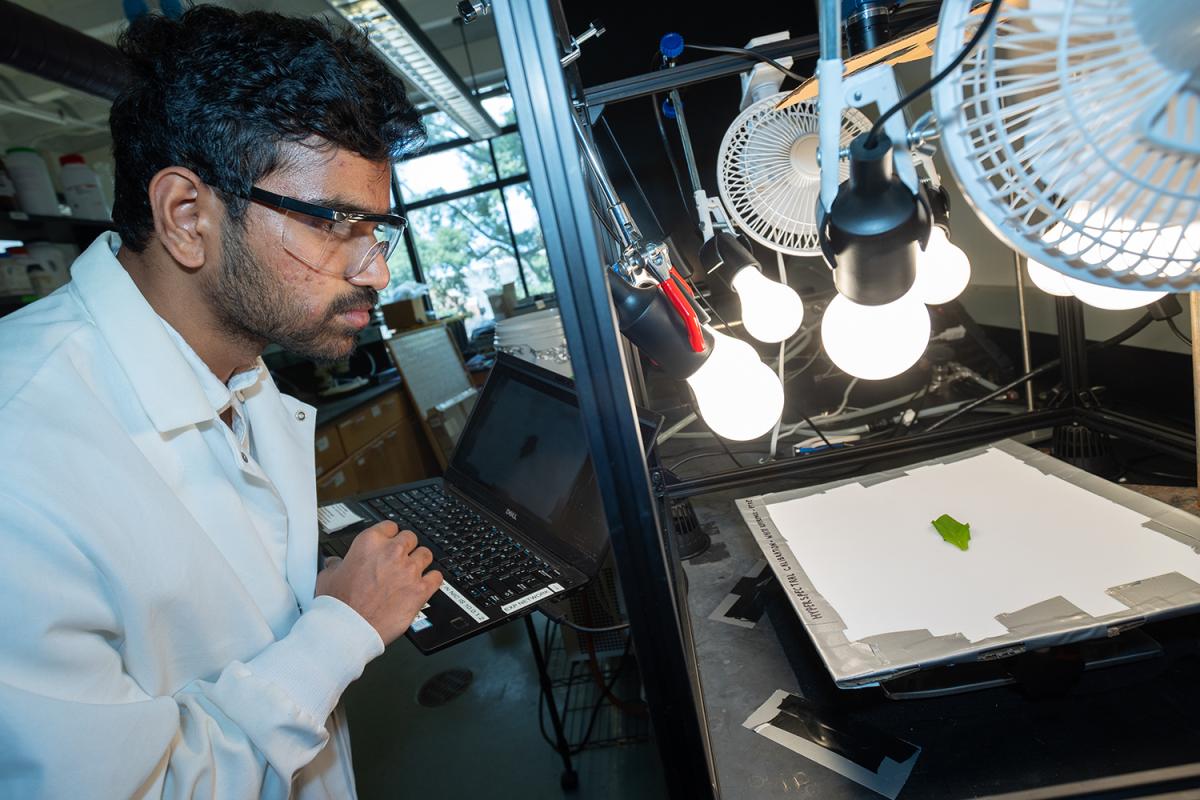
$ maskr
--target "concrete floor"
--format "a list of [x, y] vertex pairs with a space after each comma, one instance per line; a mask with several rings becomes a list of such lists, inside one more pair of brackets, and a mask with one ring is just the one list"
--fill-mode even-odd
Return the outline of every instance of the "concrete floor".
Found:
[[[579, 789], [568, 793], [561, 788], [562, 760], [538, 732], [538, 676], [523, 622], [519, 620], [430, 656], [421, 655], [405, 638], [394, 643], [345, 694], [344, 701], [350, 724], [357, 786], [361, 800], [388, 798], [520, 798], [524, 800], [585, 800], [609, 798], [657, 800], [666, 796], [660, 764], [645, 722], [605, 704], [598, 716], [593, 741], [634, 738], [634, 742], [587, 748], [573, 759], [579, 778]], [[449, 669], [469, 669], [474, 679], [464, 693], [436, 708], [418, 704], [417, 693], [429, 678]], [[569, 741], [579, 741], [598, 690], [589, 679], [576, 681], [566, 723]], [[632, 666], [621, 674], [613, 693], [627, 702], [637, 700], [637, 678]], [[559, 645], [549, 668], [553, 677], [567, 677], [567, 656]], [[545, 618], [534, 613], [539, 633]]]

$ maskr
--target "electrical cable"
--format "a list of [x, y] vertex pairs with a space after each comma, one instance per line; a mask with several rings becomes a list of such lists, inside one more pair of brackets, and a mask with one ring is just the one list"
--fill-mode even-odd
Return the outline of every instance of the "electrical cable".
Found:
[[752, 49], [724, 46], [716, 46], [685, 43], [685, 48], [697, 50], [739, 55], [766, 63], [796, 81], [803, 82], [807, 79], [776, 61]]
[[665, 230], [657, 216], [642, 186], [623, 151], [610, 125], [606, 116], [601, 115], [599, 119], [623, 164], [654, 225], [665, 235]]
[[[947, 77], [972, 52], [984, 35], [998, 14], [1002, 0], [993, 0], [982, 21], [969, 42], [947, 66], [937, 74], [899, 100], [896, 104], [879, 116], [869, 131], [866, 142], [867, 148], [874, 148], [883, 125], [893, 115], [917, 98], [924, 94]], [[907, 149], [907, 143], [893, 143], [894, 147]]]
[[[677, 163], [668, 138], [662, 116], [659, 95], [652, 93], [650, 98], [661, 142], [663, 146], [673, 175], [676, 188], [679, 193], [681, 203], [690, 221], [693, 215], [693, 207], [684, 188], [682, 174]], [[659, 71], [662, 67], [661, 52], [656, 50], [651, 62], [651, 71]]]
[[1173, 318], [1166, 318], [1166, 322], [1173, 334], [1186, 346], [1190, 348], [1192, 344], [1191, 339], [1185, 334], [1180, 329]]
[[[625, 713], [638, 714], [646, 714], [645, 708], [635, 711], [620, 701], [612, 694], [612, 690], [622, 673], [632, 645], [632, 636], [627, 636], [624, 650], [618, 665], [607, 684], [600, 684], [602, 691], [593, 707], [583, 739], [571, 752], [571, 755], [577, 755], [585, 749], [591, 737], [598, 714], [606, 697], [617, 708]], [[595, 663], [595, 655], [593, 650], [590, 654], [590, 663], [593, 669], [599, 669]], [[597, 673], [593, 672], [594, 678]]]
[[826, 446], [832, 447], [833, 446], [831, 442], [823, 432], [814, 424], [810, 418], [801, 413], [802, 420], [807, 423], [812, 431], [824, 442]]
[[593, 628], [579, 625], [569, 620], [564, 616], [553, 616], [542, 604], [538, 606], [538, 610], [552, 622], [557, 625], [564, 626], [581, 633], [592, 634], [615, 632], [628, 629], [630, 626], [628, 622], [610, 626]]
[[471, 79], [471, 83], [470, 88], [472, 96], [476, 95], [478, 91], [476, 83], [475, 73], [465, 33], [465, 23], [460, 19], [454, 20], [458, 25], [462, 42], [468, 65], [468, 69]]
[[[999, 387], [995, 390], [967, 404], [956, 411], [932, 424], [925, 432], [930, 432], [946, 424], [954, 419], [1024, 383], [1060, 365], [1062, 359], [1054, 359]], [[1143, 330], [1155, 320], [1148, 312], [1130, 326], [1110, 338], [1089, 346], [1088, 350], [1100, 350], [1117, 345]]]
[[[737, 461], [732, 452], [727, 448], [720, 450], [707, 450], [698, 452], [694, 452], [681, 459], [668, 467], [668, 471], [674, 472], [683, 465], [699, 458], [720, 456], [726, 455], [733, 459], [738, 468], [742, 467], [741, 463]], [[743, 454], [752, 454], [759, 451], [739, 451]], [[721, 440], [713, 435], [719, 442]]]

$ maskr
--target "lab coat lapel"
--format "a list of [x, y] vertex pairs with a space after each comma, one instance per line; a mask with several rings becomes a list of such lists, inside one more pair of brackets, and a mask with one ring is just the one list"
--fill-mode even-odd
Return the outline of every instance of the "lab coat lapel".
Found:
[[315, 585], [317, 550], [317, 532], [314, 441], [316, 417], [315, 408], [279, 392], [268, 373], [258, 384], [259, 389], [244, 405], [258, 461], [265, 474], [269, 476], [285, 505], [288, 521], [286, 567], [288, 580], [302, 609], [307, 609], [312, 602]]

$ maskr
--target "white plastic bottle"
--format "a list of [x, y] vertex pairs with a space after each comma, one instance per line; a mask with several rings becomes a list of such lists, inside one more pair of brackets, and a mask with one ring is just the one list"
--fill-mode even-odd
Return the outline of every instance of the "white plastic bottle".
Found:
[[16, 188], [17, 198], [20, 209], [28, 214], [52, 216], [59, 216], [59, 204], [46, 162], [35, 149], [24, 147], [13, 147], [8, 149], [4, 158], [4, 162], [10, 177]]
[[30, 242], [26, 244], [26, 248], [35, 261], [41, 266], [52, 280], [53, 289], [63, 285], [69, 281], [69, 268], [71, 261], [67, 259], [63, 251], [59, 245], [48, 242]]
[[74, 217], [87, 219], [107, 220], [111, 218], [111, 213], [101, 188], [99, 177], [86, 163], [83, 156], [78, 154], [65, 154], [59, 160], [62, 167], [60, 176], [65, 196]]

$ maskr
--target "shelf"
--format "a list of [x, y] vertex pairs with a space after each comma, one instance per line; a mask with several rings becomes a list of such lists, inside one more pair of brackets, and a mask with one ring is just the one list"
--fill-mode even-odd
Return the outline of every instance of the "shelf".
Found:
[[17, 211], [0, 211], [0, 238], [24, 241], [43, 241], [74, 244], [83, 248], [102, 233], [113, 228], [110, 220], [89, 220], [66, 217], [30, 215]]

